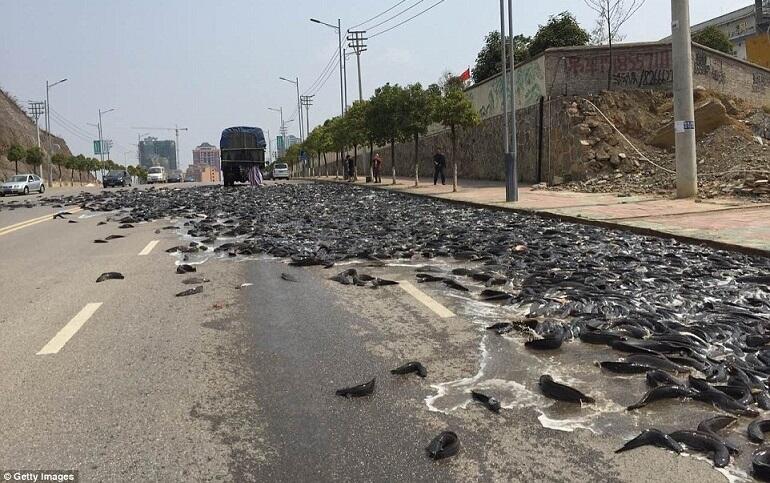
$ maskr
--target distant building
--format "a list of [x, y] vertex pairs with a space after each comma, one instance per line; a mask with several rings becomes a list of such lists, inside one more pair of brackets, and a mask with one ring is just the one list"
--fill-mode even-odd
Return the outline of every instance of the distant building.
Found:
[[217, 183], [221, 182], [221, 171], [204, 163], [199, 163], [188, 166], [185, 176], [192, 176], [197, 182], [208, 182]]
[[770, 0], [758, 0], [753, 4], [699, 24], [692, 26], [692, 32], [696, 33], [708, 27], [714, 26], [727, 35], [736, 48], [736, 57], [770, 69], [770, 37], [767, 30], [770, 25]]
[[220, 151], [217, 147], [205, 142], [193, 149], [193, 165], [209, 165], [219, 171], [221, 170], [221, 164]]
[[277, 154], [278, 158], [282, 158], [287, 150], [292, 146], [300, 142], [299, 138], [293, 135], [288, 135], [284, 137], [280, 136], [279, 135], [276, 139]]
[[171, 171], [178, 170], [176, 155], [176, 148], [175, 141], [171, 140], [159, 140], [154, 137], [147, 137], [139, 142], [139, 156], [140, 165], [144, 167], [163, 166]]

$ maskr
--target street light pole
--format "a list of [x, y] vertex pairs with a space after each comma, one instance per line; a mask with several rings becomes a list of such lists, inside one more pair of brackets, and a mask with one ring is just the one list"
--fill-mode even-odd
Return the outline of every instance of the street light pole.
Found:
[[[49, 177], [48, 182], [50, 187], [52, 184], [52, 165], [51, 161], [52, 151], [52, 145], [50, 128], [50, 103], [49, 92], [50, 88], [64, 82], [68, 80], [65, 78], [51, 84], [46, 80], [46, 107], [45, 111], [46, 121], [46, 126], [48, 146], [49, 168]], [[40, 174], [42, 178], [42, 164], [40, 168]]]
[[284, 77], [280, 77], [281, 80], [294, 84], [295, 84], [296, 88], [297, 96], [297, 107], [299, 118], [299, 129], [300, 141], [302, 142], [304, 141], [303, 128], [303, 121], [302, 123], [303, 116], [301, 106], [301, 97], [299, 91], [299, 83], [298, 76], [295, 80], [291, 80]]
[[517, 131], [516, 98], [515, 48], [514, 41], [514, 30], [512, 10], [512, 0], [508, 0], [508, 11], [510, 52], [511, 60], [510, 85], [511, 107], [511, 137], [509, 154], [506, 158], [506, 202], [517, 202], [519, 198], [518, 193], [518, 168], [517, 164], [518, 160]]
[[692, 53], [691, 32], [689, 12], [689, 0], [671, 0], [672, 14], [672, 45], [674, 78], [673, 83], [676, 160], [677, 198], [688, 198], [697, 196], [697, 175], [695, 125], [693, 90]]
[[344, 84], [343, 73], [344, 57], [342, 48], [341, 25], [341, 19], [338, 18], [338, 21], [336, 26], [326, 23], [312, 17], [309, 21], [324, 25], [333, 29], [336, 29], [338, 34], [338, 43], [339, 63], [340, 85], [340, 92], [341, 114], [343, 117], [345, 113]]

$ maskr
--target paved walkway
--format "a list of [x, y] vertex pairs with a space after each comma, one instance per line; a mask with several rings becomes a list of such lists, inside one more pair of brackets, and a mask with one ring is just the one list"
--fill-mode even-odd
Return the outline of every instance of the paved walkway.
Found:
[[[528, 186], [520, 187], [518, 203], [505, 203], [505, 188], [502, 182], [460, 180], [457, 192], [452, 192], [451, 184], [435, 186], [427, 179], [416, 188], [413, 178], [397, 178], [396, 185], [392, 185], [392, 178], [383, 178], [384, 183], [367, 186], [438, 198], [482, 206], [530, 212], [567, 219], [633, 230], [637, 232], [672, 236], [690, 241], [703, 241], [712, 245], [752, 252], [770, 257], [770, 203], [751, 203], [732, 198], [697, 201], [668, 199], [650, 195], [620, 197], [616, 194], [603, 194], [534, 190]], [[334, 181], [333, 177], [313, 179], [324, 181]], [[356, 184], [366, 184], [360, 181]]]

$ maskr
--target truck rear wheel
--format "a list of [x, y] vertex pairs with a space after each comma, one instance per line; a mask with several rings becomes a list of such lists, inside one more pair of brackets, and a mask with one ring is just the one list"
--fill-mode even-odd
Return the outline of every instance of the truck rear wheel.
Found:
[[234, 184], [234, 178], [231, 171], [227, 170], [223, 172], [223, 178], [224, 186], [228, 187], [229, 186], [233, 186]]

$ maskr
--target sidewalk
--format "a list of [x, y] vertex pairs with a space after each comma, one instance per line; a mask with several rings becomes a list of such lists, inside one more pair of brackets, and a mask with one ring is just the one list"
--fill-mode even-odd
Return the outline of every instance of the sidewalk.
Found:
[[[638, 233], [669, 236], [692, 242], [705, 242], [710, 245], [763, 255], [770, 256], [770, 203], [750, 203], [735, 199], [717, 199], [700, 201], [668, 199], [647, 195], [619, 197], [615, 194], [603, 194], [534, 190], [527, 186], [520, 186], [518, 203], [505, 203], [505, 187], [503, 182], [459, 180], [458, 192], [453, 193], [450, 180], [446, 186], [433, 186], [430, 179], [421, 180], [419, 187], [414, 187], [414, 178], [397, 178], [397, 185], [392, 185], [392, 178], [383, 178], [383, 184], [367, 184], [360, 180], [356, 184], [379, 189], [386, 189], [416, 195], [433, 197], [485, 207], [535, 213], [574, 221], [630, 230]], [[333, 177], [311, 178], [317, 181], [334, 181]]]

